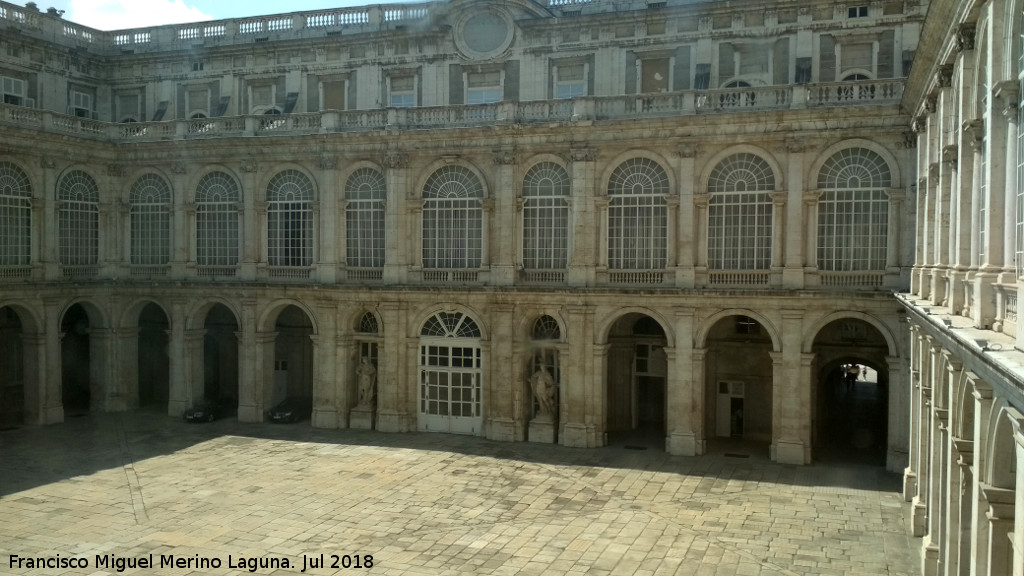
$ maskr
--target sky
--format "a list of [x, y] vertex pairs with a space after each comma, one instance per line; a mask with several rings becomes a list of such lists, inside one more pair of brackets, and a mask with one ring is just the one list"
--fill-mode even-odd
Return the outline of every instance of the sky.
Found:
[[[396, 3], [397, 0], [290, 0], [286, 2], [267, 0], [35, 0], [39, 10], [44, 11], [51, 7], [64, 11], [64, 19], [100, 30], [112, 30], [242, 17], [334, 8]], [[13, 4], [24, 5], [26, 0], [13, 0]], [[419, 0], [407, 0], [409, 4]]]

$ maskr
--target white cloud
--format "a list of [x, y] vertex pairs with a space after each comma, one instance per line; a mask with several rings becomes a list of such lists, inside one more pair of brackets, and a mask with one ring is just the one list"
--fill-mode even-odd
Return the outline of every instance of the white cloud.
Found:
[[66, 19], [83, 25], [102, 30], [113, 30], [135, 28], [210, 20], [214, 18], [199, 9], [188, 5], [182, 0], [71, 0]]

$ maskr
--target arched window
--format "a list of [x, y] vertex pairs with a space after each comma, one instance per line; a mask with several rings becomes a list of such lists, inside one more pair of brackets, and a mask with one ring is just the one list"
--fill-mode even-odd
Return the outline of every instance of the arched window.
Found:
[[866, 148], [849, 148], [837, 152], [826, 161], [819, 172], [817, 185], [822, 192], [818, 207], [818, 268], [824, 271], [882, 271], [886, 268], [888, 229], [888, 189], [892, 186], [889, 165], [876, 153]]
[[420, 345], [419, 429], [423, 431], [435, 431], [471, 434], [480, 434], [482, 430], [482, 350], [479, 340], [482, 332], [472, 319], [461, 313], [439, 312], [428, 318], [421, 330]]
[[240, 188], [235, 180], [226, 173], [217, 171], [207, 174], [199, 182], [196, 192], [196, 256], [198, 266], [236, 266], [239, 261], [239, 241], [240, 221], [238, 205], [242, 200]]
[[164, 265], [169, 262], [171, 246], [170, 237], [170, 219], [171, 189], [163, 179], [154, 174], [147, 174], [140, 177], [132, 186], [129, 197], [130, 211], [130, 264], [143, 266], [152, 265]]
[[386, 186], [384, 176], [376, 170], [369, 168], [362, 168], [357, 170], [349, 177], [345, 188], [346, 214], [347, 257], [346, 262], [349, 267], [366, 268], [382, 268], [385, 262], [385, 212]]
[[17, 166], [8, 162], [0, 162], [0, 266], [21, 266], [30, 264], [31, 250], [31, 188], [27, 175]]
[[668, 176], [664, 169], [654, 161], [644, 158], [634, 158], [621, 163], [611, 175], [608, 190], [609, 199], [608, 226], [608, 268], [613, 269], [638, 270], [657, 270], [665, 268], [667, 259], [668, 225], [666, 198], [669, 192]]
[[305, 175], [296, 170], [285, 170], [274, 176], [267, 187], [268, 217], [268, 265], [273, 266], [304, 267], [313, 266], [313, 220], [312, 213], [313, 191], [312, 183]]
[[548, 161], [536, 165], [529, 170], [524, 179], [522, 191], [523, 201], [523, 267], [529, 270], [560, 270], [568, 267], [568, 241], [570, 180], [567, 172], [562, 166]]
[[423, 192], [424, 203], [422, 219], [422, 250], [423, 268], [434, 269], [468, 269], [479, 268], [482, 262], [483, 214], [482, 206], [483, 188], [478, 178], [466, 168], [458, 166], [445, 166], [433, 173], [426, 182]]
[[776, 187], [774, 172], [765, 159], [750, 153], [738, 153], [725, 158], [712, 171], [707, 185], [710, 196], [708, 210], [708, 268], [714, 270], [765, 270], [771, 267], [773, 211], [771, 193]]
[[59, 234], [59, 253], [60, 263], [65, 266], [98, 265], [98, 241], [99, 201], [98, 188], [91, 176], [81, 170], [73, 170], [64, 175], [57, 184], [59, 208], [58, 224]]

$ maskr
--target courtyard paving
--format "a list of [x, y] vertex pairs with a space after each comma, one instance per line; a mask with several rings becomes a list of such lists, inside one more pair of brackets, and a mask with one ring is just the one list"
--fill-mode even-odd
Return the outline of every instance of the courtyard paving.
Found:
[[[910, 536], [905, 522], [907, 506], [898, 495], [898, 477], [873, 466], [780, 466], [757, 454], [720, 453], [697, 458], [671, 457], [653, 447], [622, 446], [588, 450], [433, 434], [401, 434], [311, 429], [307, 423], [277, 426], [224, 421], [192, 426], [149, 411], [69, 418], [65, 424], [0, 431], [0, 574], [297, 574], [327, 574], [432, 575], [461, 574], [526, 575], [556, 574], [631, 575], [848, 575], [918, 574], [920, 542]], [[19, 567], [15, 558], [51, 558], [56, 568]], [[59, 561], [86, 561], [88, 566], [60, 568]]]

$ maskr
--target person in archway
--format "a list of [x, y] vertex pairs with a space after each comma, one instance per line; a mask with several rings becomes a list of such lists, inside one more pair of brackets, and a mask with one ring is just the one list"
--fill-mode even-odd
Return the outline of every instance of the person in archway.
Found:
[[857, 364], [850, 364], [847, 370], [846, 379], [846, 387], [847, 393], [853, 389], [855, 383], [859, 377], [860, 371], [860, 366]]

